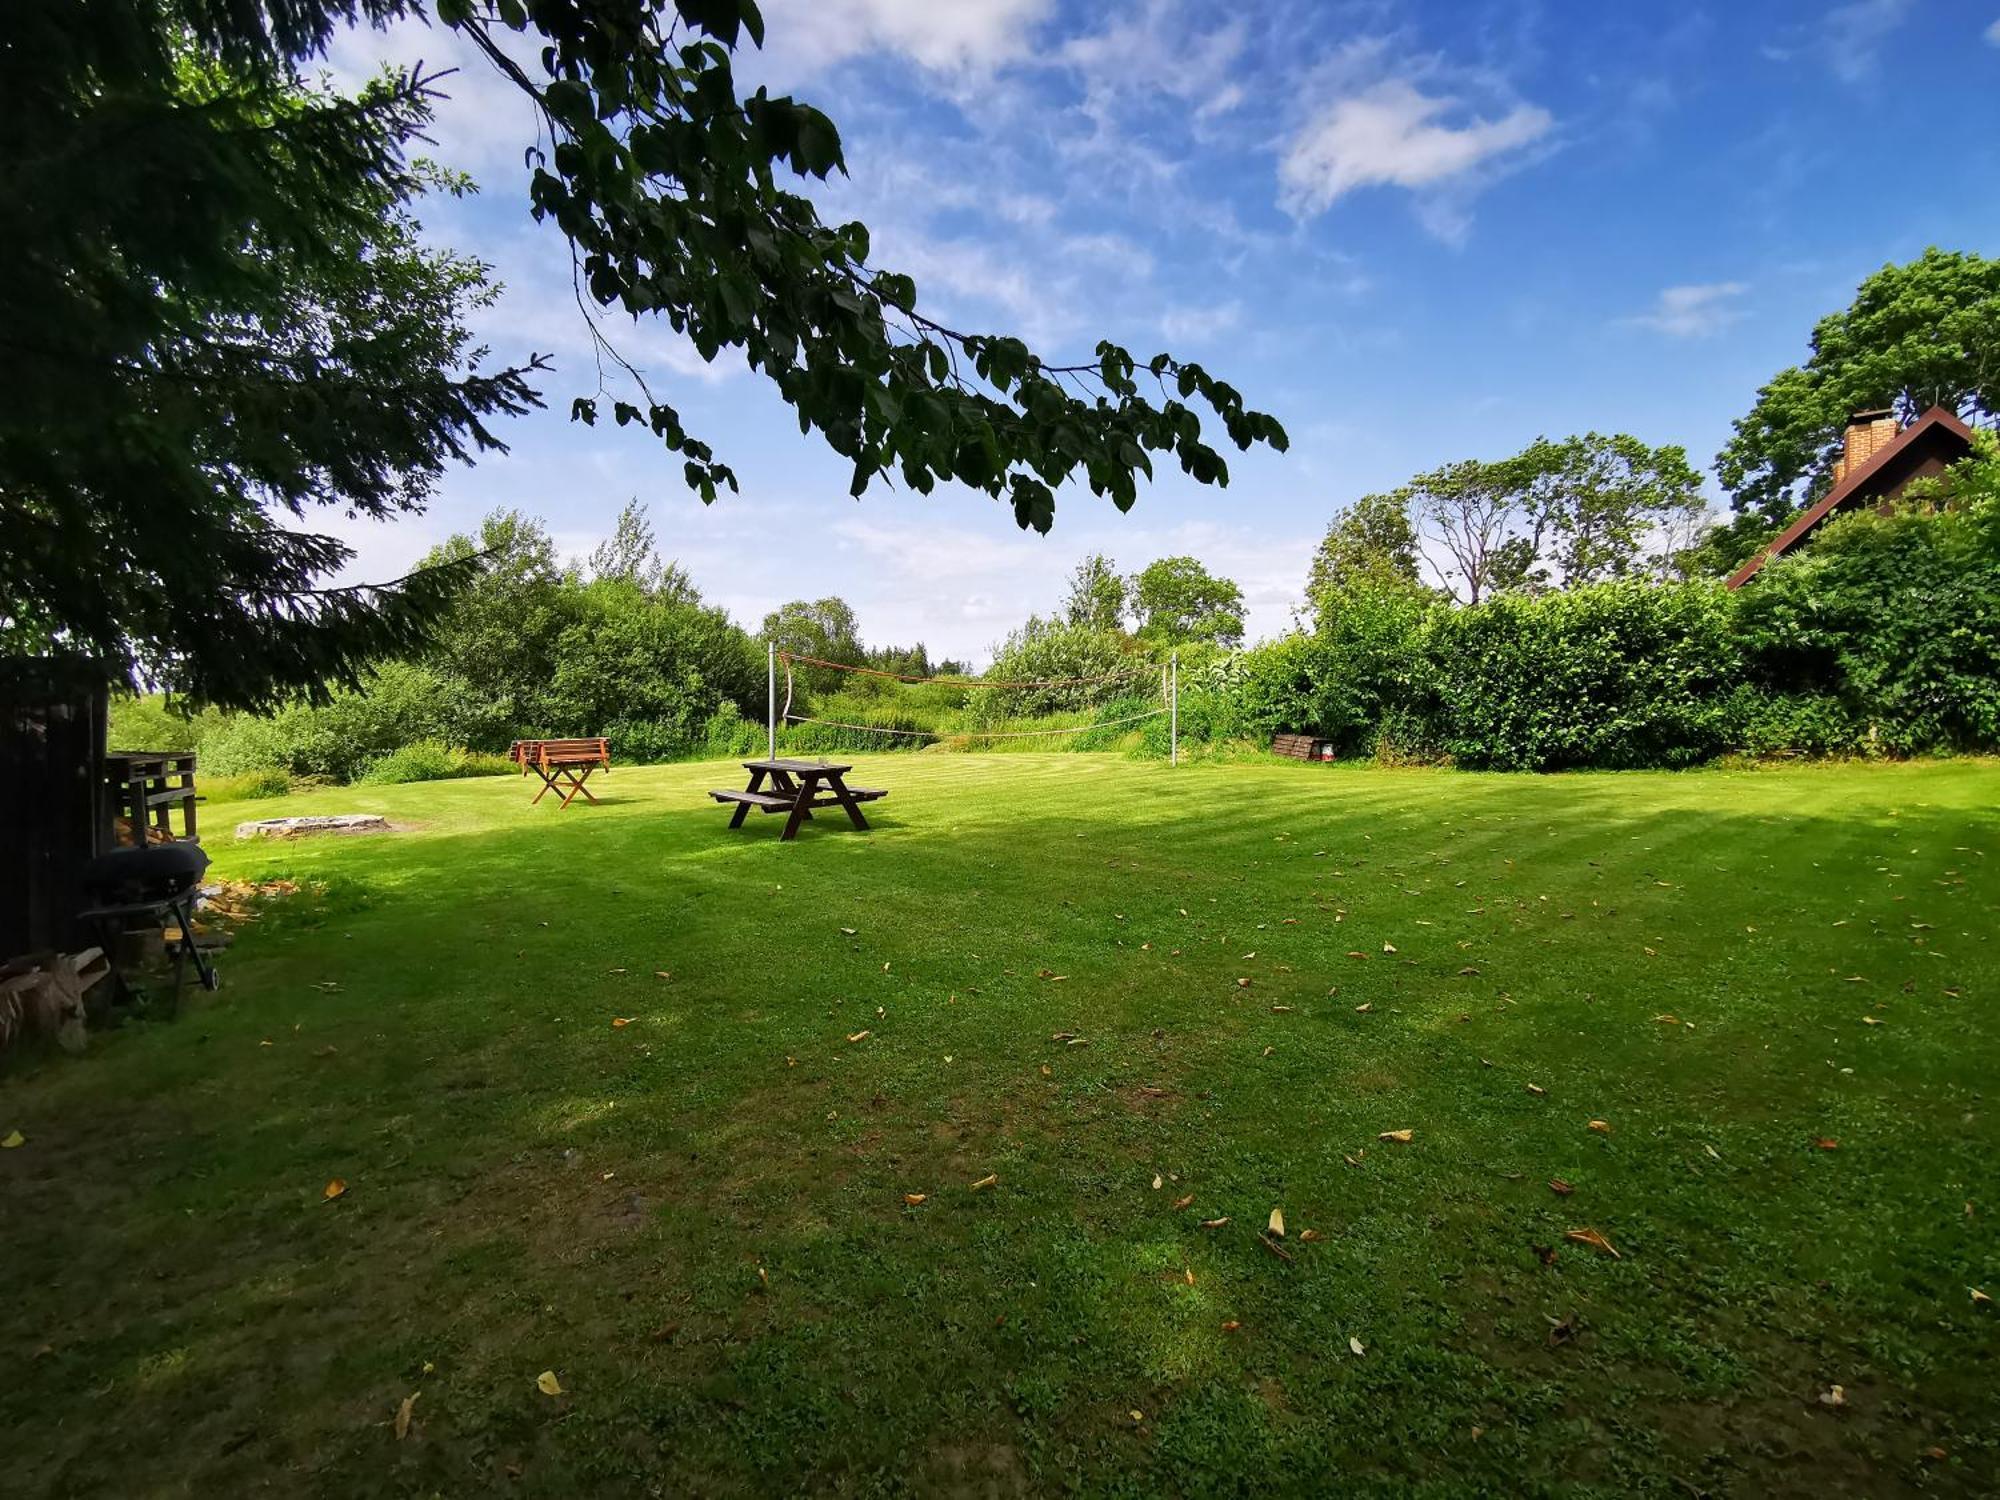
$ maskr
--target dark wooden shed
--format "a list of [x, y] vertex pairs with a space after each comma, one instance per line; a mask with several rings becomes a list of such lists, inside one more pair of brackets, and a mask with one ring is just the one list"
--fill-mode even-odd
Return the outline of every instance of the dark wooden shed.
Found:
[[105, 789], [104, 763], [108, 716], [108, 678], [101, 663], [79, 658], [0, 658], [0, 958], [73, 944], [75, 915], [83, 906], [82, 872], [88, 861], [111, 841], [111, 816]]

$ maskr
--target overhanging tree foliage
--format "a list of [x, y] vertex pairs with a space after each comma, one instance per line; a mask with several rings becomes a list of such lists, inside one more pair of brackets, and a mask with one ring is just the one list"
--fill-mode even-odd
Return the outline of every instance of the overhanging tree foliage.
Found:
[[[341, 27], [423, 14], [415, 0], [20, 0], [6, 14], [0, 73], [14, 130], [0, 176], [14, 226], [0, 271], [0, 333], [17, 368], [31, 360], [41, 398], [0, 416], [0, 496], [27, 543], [1, 579], [0, 612], [14, 637], [133, 649], [200, 694], [238, 704], [352, 675], [369, 654], [413, 639], [462, 573], [429, 574], [389, 590], [315, 594], [309, 584], [344, 558], [339, 544], [273, 521], [327, 503], [378, 516], [420, 504], [440, 465], [498, 446], [483, 419], [527, 406], [535, 361], [480, 377], [462, 340], [411, 348], [364, 325], [358, 338], [287, 343], [286, 329], [315, 330], [420, 183], [401, 154], [428, 111], [427, 81], [403, 75], [348, 104], [301, 93], [296, 76]], [[921, 312], [911, 279], [871, 265], [865, 227], [823, 224], [810, 200], [782, 183], [845, 171], [837, 131], [816, 109], [735, 85], [730, 50], [764, 36], [753, 0], [440, 0], [435, 11], [537, 104], [547, 137], [533, 148], [532, 208], [570, 239], [581, 297], [601, 309], [664, 317], [708, 359], [736, 349], [851, 466], [854, 494], [885, 476], [925, 493], [951, 480], [1008, 500], [1020, 525], [1049, 529], [1057, 487], [1077, 479], [1126, 510], [1163, 454], [1199, 483], [1227, 483], [1227, 463], [1202, 434], [1205, 410], [1238, 448], [1286, 445], [1281, 426], [1198, 366], [1100, 343], [1089, 362], [1050, 364], [1017, 339], [958, 331]], [[682, 459], [686, 482], [709, 501], [735, 474], [628, 365], [631, 400], [599, 386], [571, 403], [577, 419], [644, 425]], [[348, 300], [354, 314], [394, 315], [402, 340], [418, 340], [404, 315], [460, 312], [484, 287], [475, 277], [452, 297], [393, 283]], [[106, 548], [120, 549], [102, 608], [89, 599]], [[525, 67], [505, 43], [510, 31], [536, 44]], [[190, 60], [216, 97], [189, 94]]]
[[350, 100], [303, 86], [283, 68], [188, 47], [169, 6], [23, 2], [5, 12], [0, 84], [9, 130], [0, 175], [9, 228], [0, 238], [0, 349], [11, 379], [0, 423], [0, 647], [74, 650], [141, 664], [199, 696], [236, 705], [268, 704], [275, 688], [352, 681], [367, 659], [412, 645], [466, 569], [439, 569], [376, 590], [315, 587], [351, 555], [340, 541], [295, 524], [318, 506], [378, 519], [421, 508], [445, 465], [500, 446], [487, 423], [530, 407], [533, 362], [487, 374], [465, 321], [492, 293], [480, 263], [422, 248], [407, 207], [424, 189], [461, 184], [407, 163], [402, 151], [430, 116], [423, 80], [387, 78]]

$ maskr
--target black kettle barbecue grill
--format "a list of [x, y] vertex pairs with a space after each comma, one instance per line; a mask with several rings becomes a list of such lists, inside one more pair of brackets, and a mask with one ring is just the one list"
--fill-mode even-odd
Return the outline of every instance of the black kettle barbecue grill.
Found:
[[115, 849], [93, 859], [85, 869], [83, 879], [88, 898], [95, 904], [79, 914], [80, 919], [109, 925], [121, 919], [144, 916], [158, 922], [171, 913], [181, 934], [175, 946], [175, 987], [178, 992], [182, 961], [191, 957], [203, 988], [212, 991], [218, 986], [215, 972], [195, 941], [191, 913], [210, 859], [198, 845], [186, 841]]

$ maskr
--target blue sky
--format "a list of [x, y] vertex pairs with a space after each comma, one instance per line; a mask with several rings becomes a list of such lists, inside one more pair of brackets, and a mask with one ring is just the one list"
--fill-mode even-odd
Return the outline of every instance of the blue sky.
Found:
[[839, 593], [858, 609], [865, 639], [976, 659], [1029, 613], [1053, 607], [1077, 558], [1101, 549], [1125, 569], [1188, 551], [1244, 585], [1253, 636], [1287, 627], [1314, 543], [1339, 505], [1434, 465], [1593, 428], [1679, 444], [1704, 468], [1764, 379], [1802, 358], [1813, 320], [1847, 303], [1859, 278], [1929, 246], [2000, 253], [2000, 0], [1852, 0], [1842, 4], [1198, 3], [1194, 0], [764, 0], [770, 44], [738, 71], [820, 105], [842, 128], [851, 176], [817, 193], [828, 216], [869, 222], [877, 263], [915, 275], [923, 308], [955, 326], [1021, 333], [1049, 356], [1086, 354], [1099, 337], [1201, 360], [1287, 424], [1291, 453], [1235, 458], [1226, 491], [1163, 476], [1125, 516], [1084, 490], [1061, 495], [1051, 535], [1021, 534], [1006, 507], [974, 492], [846, 494], [847, 467], [799, 432], [789, 409], [729, 354], [709, 367], [664, 327], [614, 322], [607, 331], [740, 476], [744, 492], [705, 508], [681, 486], [675, 461], [640, 435], [571, 425], [567, 399], [596, 385], [559, 238], [528, 220], [520, 157], [535, 124], [519, 97], [443, 33], [413, 26], [341, 37], [329, 62], [337, 79], [364, 75], [382, 60], [461, 66], [435, 132], [438, 157], [480, 181], [478, 198], [424, 208], [434, 238], [492, 262], [508, 291], [481, 332], [498, 357], [553, 352], [549, 411], [507, 425], [512, 454], [451, 475], [429, 515], [387, 526], [331, 525], [359, 549], [350, 577], [392, 577], [440, 537], [503, 505], [543, 515], [566, 552], [585, 552], [633, 495], [707, 595], [750, 625], [783, 600]]

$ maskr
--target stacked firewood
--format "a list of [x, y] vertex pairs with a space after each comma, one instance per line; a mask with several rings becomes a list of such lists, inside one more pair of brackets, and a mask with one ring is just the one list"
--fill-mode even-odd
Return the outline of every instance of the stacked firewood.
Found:
[[65, 1051], [80, 1052], [87, 1046], [84, 994], [111, 972], [102, 948], [92, 947], [73, 954], [46, 953], [0, 965], [0, 1052], [31, 1035], [52, 1035]]

